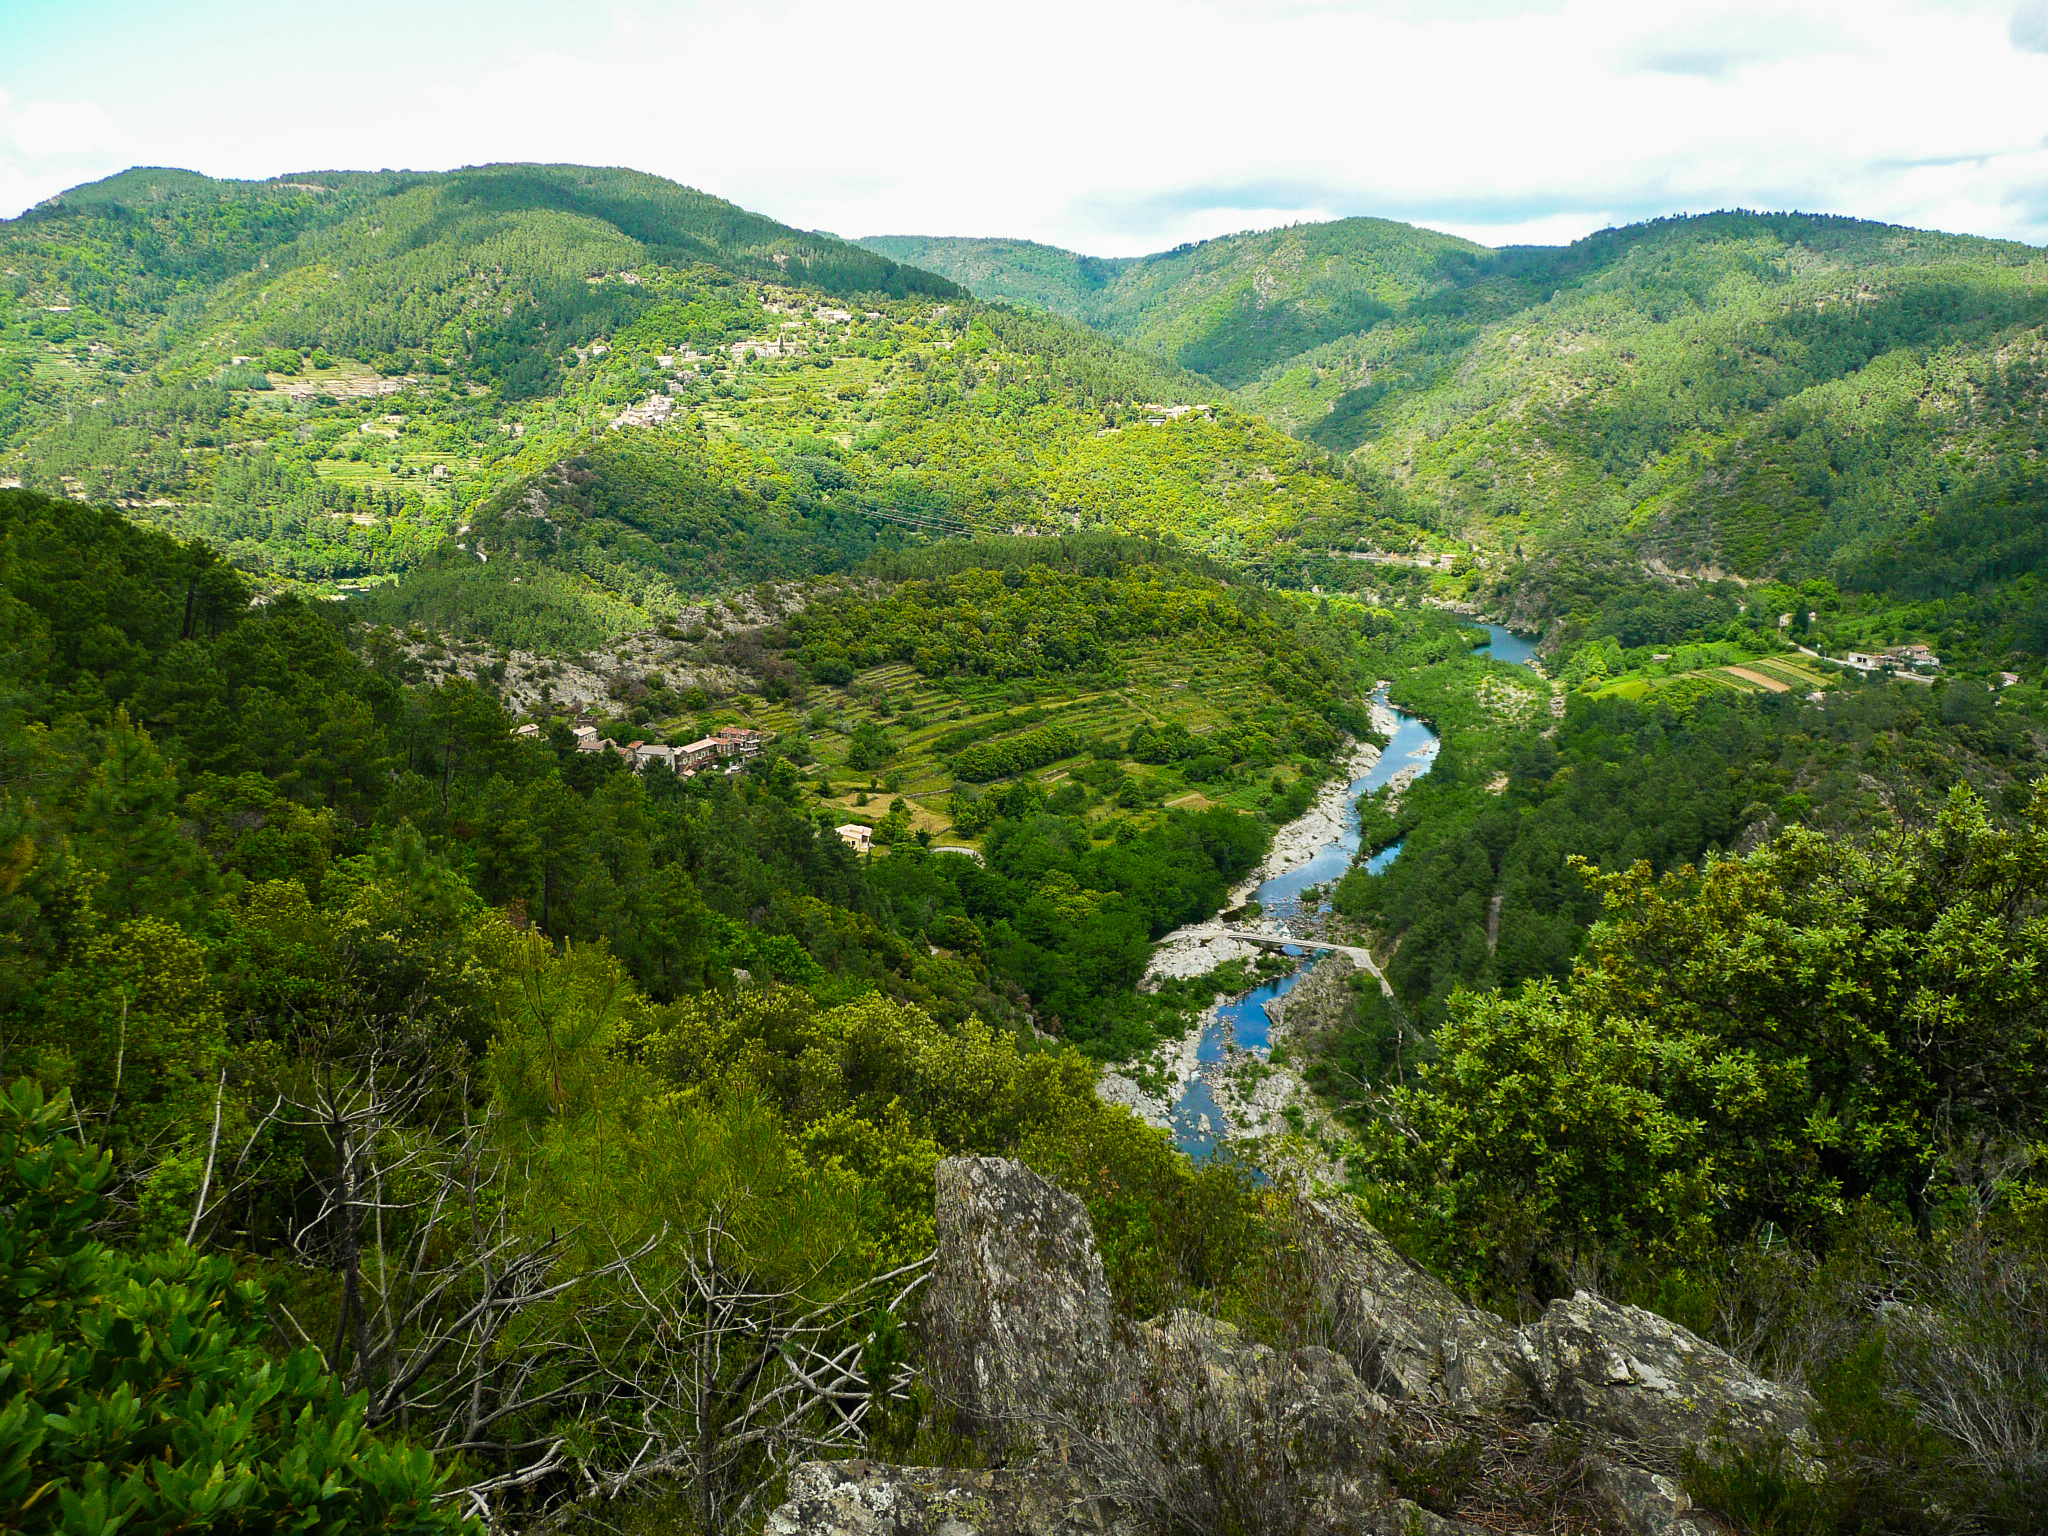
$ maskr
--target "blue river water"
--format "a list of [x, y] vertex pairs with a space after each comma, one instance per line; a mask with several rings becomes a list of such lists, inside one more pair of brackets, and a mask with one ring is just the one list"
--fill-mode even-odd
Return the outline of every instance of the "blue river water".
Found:
[[1480, 624], [1475, 621], [1474, 627], [1482, 629], [1489, 635], [1487, 641], [1475, 647], [1478, 653], [1503, 662], [1522, 665], [1532, 665], [1536, 655], [1536, 642], [1517, 635], [1503, 626], [1490, 623]]
[[[1360, 848], [1359, 799], [1389, 783], [1402, 769], [1413, 769], [1417, 777], [1432, 769], [1441, 743], [1424, 721], [1391, 707], [1382, 688], [1374, 702], [1393, 711], [1395, 732], [1371, 769], [1350, 784], [1341, 834], [1304, 862], [1265, 881], [1253, 897], [1288, 930], [1304, 913], [1304, 893], [1314, 887], [1319, 911], [1327, 908], [1322, 895], [1352, 867]], [[1234, 1001], [1220, 1006], [1198, 1040], [1197, 1061], [1204, 1067], [1224, 1063], [1230, 1044], [1264, 1058], [1270, 1051], [1270, 1021], [1265, 1005], [1287, 994], [1306, 972], [1298, 967]], [[1197, 1075], [1188, 1082], [1170, 1114], [1172, 1134], [1179, 1149], [1198, 1159], [1212, 1155], [1228, 1129], [1209, 1083]], [[1486, 631], [1487, 640], [1474, 648], [1481, 654], [1512, 664], [1532, 664], [1535, 644], [1496, 624], [1474, 625]], [[1370, 856], [1366, 868], [1381, 873], [1402, 851], [1399, 842]], [[1307, 952], [1291, 946], [1285, 952], [1299, 961]]]

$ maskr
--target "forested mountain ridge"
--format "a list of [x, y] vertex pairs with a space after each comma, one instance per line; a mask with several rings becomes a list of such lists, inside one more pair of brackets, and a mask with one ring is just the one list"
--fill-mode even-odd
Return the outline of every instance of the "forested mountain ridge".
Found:
[[[544, 631], [582, 642], [670, 617], [682, 596], [772, 577], [805, 577], [933, 533], [1087, 528], [1180, 536], [1235, 561], [1286, 562], [1293, 547], [1355, 543], [1380, 518], [1377, 503], [1322, 454], [1228, 408], [1212, 409], [1213, 385], [1070, 324], [975, 302], [946, 280], [823, 236], [805, 234], [652, 176], [569, 167], [491, 166], [440, 175], [350, 173], [231, 184], [173, 171], [134, 171], [65, 195], [0, 228], [8, 278], [0, 288], [0, 478], [101, 502], [213, 544], [268, 581], [339, 594], [430, 564], [491, 588], [525, 587], [514, 607], [555, 611], [500, 637], [530, 644]], [[510, 611], [487, 592], [464, 606], [474, 619]], [[1415, 530], [1387, 526], [1376, 539], [1405, 547]], [[545, 568], [490, 567], [493, 550]]]
[[1227, 236], [1140, 258], [1095, 258], [1023, 241], [874, 236], [858, 242], [870, 250], [944, 274], [982, 297], [1034, 305], [1079, 321], [1236, 389], [1305, 352], [1391, 319], [1425, 297], [1469, 277], [1475, 263], [1493, 254], [1471, 242], [1383, 219], [1354, 218]]
[[[1066, 309], [1113, 334], [1130, 334], [1233, 387], [1239, 403], [1353, 460], [1362, 475], [1401, 496], [1405, 510], [1476, 547], [1484, 568], [1457, 591], [1533, 622], [1596, 608], [1624, 588], [1681, 577], [1819, 579], [1874, 598], [1901, 634], [1967, 630], [1990, 651], [2038, 651], [2048, 637], [2035, 594], [2048, 327], [2048, 256], [2029, 246], [1824, 216], [1724, 213], [1610, 229], [1563, 248], [1477, 249], [1447, 241], [1390, 287], [1380, 252], [1427, 252], [1422, 231], [1389, 245], [1385, 225], [1356, 220], [1207, 242], [1188, 251], [1101, 265], [1099, 286], [1071, 283]], [[999, 271], [994, 243], [890, 240], [875, 248], [908, 252], [982, 290], [1033, 298], [1021, 273], [1050, 271], [1042, 251]], [[1280, 251], [1350, 247], [1321, 267], [1323, 323], [1344, 329], [1283, 353], [1267, 342], [1293, 334], [1301, 306]], [[1222, 288], [1250, 319], [1186, 339]], [[1077, 257], [1060, 270], [1073, 277], [1096, 269]], [[1150, 285], [1146, 310], [1119, 303]]]

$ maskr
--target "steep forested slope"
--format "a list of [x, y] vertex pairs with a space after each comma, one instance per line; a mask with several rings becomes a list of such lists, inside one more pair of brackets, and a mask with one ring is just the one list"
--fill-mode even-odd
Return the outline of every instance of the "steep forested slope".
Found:
[[1481, 249], [1364, 219], [1220, 240], [1139, 261], [1098, 264], [984, 242], [883, 241], [982, 291], [1047, 303], [1233, 386], [1239, 403], [1355, 461], [1361, 476], [1398, 494], [1407, 512], [1494, 553], [1468, 595], [1518, 606], [1528, 619], [1596, 608], [1653, 577], [1826, 579], [1879, 600], [1893, 627], [1987, 650], [2038, 650], [2048, 638], [2037, 586], [2044, 494], [2038, 465], [2048, 427], [2048, 258], [2032, 247], [1830, 217], [1726, 213], [1611, 229], [1564, 248]]
[[1505, 544], [1528, 532], [1611, 540], [1674, 566], [1711, 565], [1746, 575], [1819, 571], [1866, 556], [1968, 490], [2001, 481], [2038, 451], [2048, 260], [2031, 248], [1819, 217], [1724, 215], [1612, 231], [1556, 253], [1502, 253], [1497, 274], [1445, 300], [1409, 334], [1369, 334], [1317, 356], [1342, 391], [1308, 430], [1408, 484], [1462, 526]]
[[944, 274], [982, 297], [1032, 304], [1075, 319], [1236, 388], [1312, 348], [1370, 328], [1445, 287], [1465, 280], [1490, 253], [1473, 243], [1390, 220], [1356, 218], [1230, 236], [1136, 259], [1104, 260], [1022, 241], [876, 237], [859, 242], [870, 250]]
[[219, 546], [246, 570], [334, 594], [439, 560], [440, 580], [532, 586], [534, 571], [486, 570], [494, 551], [542, 562], [550, 599], [581, 609], [584, 629], [646, 623], [673, 611], [677, 594], [843, 567], [880, 547], [958, 531], [1092, 527], [1180, 535], [1228, 557], [1258, 561], [1289, 543], [1351, 541], [1376, 509], [1322, 454], [1232, 411], [1203, 408], [1209, 384], [1068, 323], [978, 304], [944, 279], [645, 175], [569, 167], [496, 166], [434, 176], [341, 173], [259, 184], [215, 182], [183, 172], [135, 171], [68, 195], [0, 228], [7, 278], [0, 288], [0, 476], [108, 504]]

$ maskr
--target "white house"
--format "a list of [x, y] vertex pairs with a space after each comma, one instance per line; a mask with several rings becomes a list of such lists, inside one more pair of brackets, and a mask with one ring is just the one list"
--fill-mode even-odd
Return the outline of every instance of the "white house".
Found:
[[871, 850], [873, 833], [871, 828], [861, 824], [850, 823], [838, 826], [835, 830], [842, 840], [858, 852], [865, 854]]

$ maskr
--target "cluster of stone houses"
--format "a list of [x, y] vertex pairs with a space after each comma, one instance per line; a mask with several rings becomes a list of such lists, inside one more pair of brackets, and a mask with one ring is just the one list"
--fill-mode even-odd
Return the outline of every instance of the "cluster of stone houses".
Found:
[[1931, 670], [1942, 665], [1937, 657], [1926, 644], [1916, 643], [1889, 647], [1872, 652], [1850, 651], [1842, 659], [1847, 666], [1866, 672], [1903, 669], [1918, 671]]
[[[737, 773], [746, 760], [757, 757], [773, 736], [770, 732], [739, 726], [722, 727], [714, 734], [680, 746], [638, 740], [623, 744], [599, 735], [596, 727], [585, 725], [573, 728], [575, 747], [580, 752], [611, 752], [623, 758], [639, 772], [656, 765], [686, 777], [721, 766], [728, 773]], [[516, 728], [515, 735], [534, 739], [544, 734], [540, 725], [530, 721]]]
[[649, 427], [661, 425], [671, 419], [675, 409], [673, 400], [665, 394], [656, 393], [636, 405], [630, 406], [611, 419], [610, 425], [613, 430], [636, 426]]
[[1138, 407], [1146, 413], [1147, 425], [1163, 425], [1190, 413], [1197, 413], [1207, 417], [1213, 415], [1213, 407], [1207, 404], [1193, 405], [1175, 403], [1169, 404], [1147, 402]]

